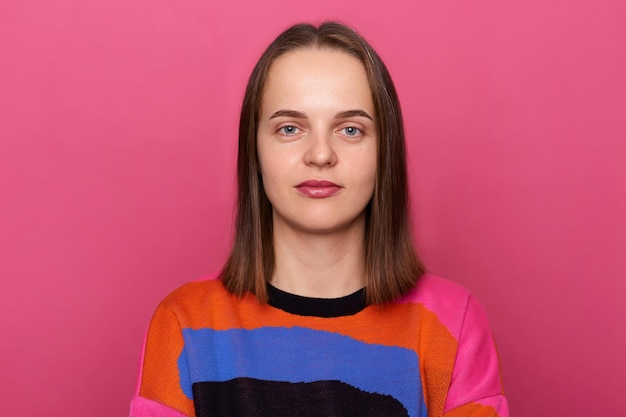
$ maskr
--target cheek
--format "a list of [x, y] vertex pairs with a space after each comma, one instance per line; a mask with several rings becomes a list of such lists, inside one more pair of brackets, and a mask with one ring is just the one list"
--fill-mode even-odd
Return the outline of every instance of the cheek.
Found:
[[376, 152], [372, 152], [367, 154], [367, 156], [363, 158], [359, 165], [363, 167], [363, 184], [369, 186], [373, 193], [374, 186], [376, 181], [377, 173], [377, 164], [378, 166], [377, 156]]
[[270, 157], [272, 153], [268, 148], [267, 150], [267, 145], [263, 145], [264, 137], [259, 137], [257, 144], [257, 156], [259, 173], [264, 180], [267, 177], [271, 176], [271, 172], [272, 162]]
[[266, 163], [268, 162], [259, 160], [259, 165], [261, 181], [262, 185], [265, 190], [267, 195], [268, 188], [271, 189], [272, 187], [273, 179], [274, 175], [271, 169], [270, 170], [271, 164]]
[[371, 200], [374, 194], [377, 175], [376, 172], [377, 162], [376, 158], [368, 157], [358, 159], [353, 166], [358, 168], [353, 170], [353, 175], [352, 180], [355, 187], [354, 192], [355, 204], [359, 205], [366, 204]]
[[281, 177], [284, 181], [284, 173], [279, 172], [281, 165], [275, 159], [264, 156], [262, 152], [259, 152], [259, 166], [262, 186], [266, 195], [272, 204], [276, 197], [280, 191], [280, 184]]

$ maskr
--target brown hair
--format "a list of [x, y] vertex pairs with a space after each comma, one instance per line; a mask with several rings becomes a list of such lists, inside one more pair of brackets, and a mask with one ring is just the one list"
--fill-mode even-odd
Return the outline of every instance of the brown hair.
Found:
[[365, 67], [375, 108], [378, 138], [377, 169], [374, 194], [366, 209], [365, 256], [367, 272], [365, 289], [367, 304], [380, 304], [394, 300], [411, 289], [425, 271], [415, 252], [411, 235], [404, 132], [398, 97], [389, 73], [380, 57], [356, 31], [340, 23], [326, 22], [317, 27], [309, 24], [297, 24], [282, 32], [267, 48], [252, 71], [245, 93], [240, 116], [237, 169], [238, 193], [235, 233], [232, 251], [221, 273], [221, 279], [229, 291], [240, 296], [247, 292], [254, 293], [260, 302], [267, 302], [267, 283], [273, 274], [274, 266], [272, 207], [263, 189], [257, 155], [257, 128], [264, 88], [271, 65], [276, 58], [292, 50], [308, 47], [325, 47], [345, 52], [359, 59]]

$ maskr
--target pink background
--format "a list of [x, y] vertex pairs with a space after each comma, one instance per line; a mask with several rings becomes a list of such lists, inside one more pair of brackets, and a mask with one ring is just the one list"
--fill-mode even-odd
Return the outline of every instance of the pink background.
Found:
[[124, 416], [133, 393], [143, 332], [157, 303], [173, 288], [219, 269], [228, 250], [232, 218], [237, 116], [246, 77], [259, 54], [272, 37], [292, 22], [335, 18], [354, 25], [380, 51], [396, 81], [406, 120], [417, 240], [430, 271], [469, 286], [488, 310], [501, 355], [505, 385], [514, 417], [626, 415], [623, 393], [626, 370], [626, 58], [625, 7], [622, 0], [434, 1], [292, 1], [4, 0], [0, 3], [0, 329], [0, 414], [4, 416]]

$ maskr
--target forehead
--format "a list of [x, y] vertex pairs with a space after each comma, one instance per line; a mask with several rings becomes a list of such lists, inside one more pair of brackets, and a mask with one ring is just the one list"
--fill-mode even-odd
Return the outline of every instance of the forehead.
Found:
[[359, 59], [350, 54], [343, 51], [329, 48], [300, 48], [289, 52], [276, 58], [270, 67], [262, 99], [263, 106], [275, 104], [280, 105], [286, 105], [291, 103], [303, 105], [323, 101], [334, 101], [336, 105], [366, 107], [369, 111], [373, 111], [373, 106], [370, 87], [365, 68]]

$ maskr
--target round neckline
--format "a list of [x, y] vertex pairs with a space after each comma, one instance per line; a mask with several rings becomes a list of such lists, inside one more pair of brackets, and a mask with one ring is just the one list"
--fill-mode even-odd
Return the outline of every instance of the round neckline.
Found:
[[365, 301], [365, 288], [362, 288], [351, 294], [336, 298], [322, 298], [308, 297], [289, 293], [279, 289], [268, 283], [267, 288], [269, 299], [269, 305], [289, 313], [302, 316], [311, 316], [316, 317], [329, 318], [353, 315], [363, 310], [367, 305]]

